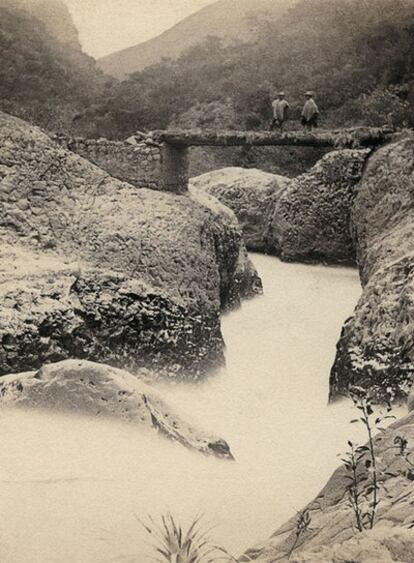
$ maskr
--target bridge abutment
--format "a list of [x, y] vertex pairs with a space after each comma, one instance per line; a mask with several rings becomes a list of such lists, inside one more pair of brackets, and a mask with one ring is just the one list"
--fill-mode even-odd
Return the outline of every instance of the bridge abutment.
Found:
[[161, 150], [161, 180], [162, 190], [164, 191], [181, 194], [188, 191], [189, 177], [189, 152], [188, 147], [180, 147], [167, 143], [163, 143]]

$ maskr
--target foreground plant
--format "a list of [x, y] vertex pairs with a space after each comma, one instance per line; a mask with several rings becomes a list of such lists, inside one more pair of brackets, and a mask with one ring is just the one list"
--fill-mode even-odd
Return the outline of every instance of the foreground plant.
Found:
[[410, 459], [414, 454], [409, 448], [407, 438], [397, 435], [394, 439], [394, 445], [398, 451], [397, 455], [403, 459], [406, 463], [407, 467], [407, 472], [406, 470], [405, 475], [410, 481], [414, 481], [414, 462]]
[[361, 532], [367, 529], [372, 529], [375, 525], [377, 510], [380, 501], [379, 496], [379, 479], [381, 471], [379, 467], [379, 461], [373, 436], [376, 431], [382, 432], [386, 430], [380, 425], [388, 419], [396, 418], [390, 414], [392, 407], [388, 402], [386, 413], [376, 416], [372, 405], [372, 399], [365, 389], [355, 387], [350, 390], [350, 396], [355, 406], [360, 412], [360, 417], [351, 421], [351, 423], [362, 423], [366, 429], [368, 440], [367, 445], [363, 446], [357, 445], [350, 441], [348, 443], [350, 449], [342, 460], [347, 471], [348, 487], [347, 485], [348, 500], [355, 516], [356, 528]]
[[295, 532], [295, 539], [293, 544], [290, 550], [288, 555], [288, 559], [290, 559], [294, 551], [297, 547], [300, 539], [305, 533], [312, 530], [311, 525], [312, 519], [309, 510], [305, 510], [297, 513], [296, 527]]
[[359, 532], [363, 532], [364, 528], [362, 518], [362, 504], [361, 500], [362, 493], [361, 486], [367, 479], [366, 475], [361, 475], [360, 468], [360, 464], [365, 454], [362, 446], [358, 446], [349, 440], [348, 443], [350, 449], [342, 459], [345, 467], [348, 473], [345, 477], [349, 482], [347, 486], [348, 501], [354, 513], [356, 522], [356, 526]]
[[148, 524], [139, 521], [143, 527], [153, 539], [153, 547], [156, 554], [152, 559], [159, 563], [195, 563], [236, 562], [238, 561], [224, 549], [213, 544], [209, 537], [210, 530], [203, 530], [202, 526], [200, 522], [200, 517], [195, 519], [185, 532], [181, 526], [169, 512], [167, 515], [163, 515], [158, 524], [150, 515]]

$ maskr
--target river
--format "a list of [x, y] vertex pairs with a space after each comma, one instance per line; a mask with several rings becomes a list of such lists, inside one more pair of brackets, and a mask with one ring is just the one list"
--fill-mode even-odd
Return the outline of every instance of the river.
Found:
[[145, 533], [135, 517], [157, 516], [169, 510], [185, 524], [202, 512], [205, 523], [216, 526], [211, 533], [215, 541], [237, 555], [260, 539], [268, 536], [282, 523], [316, 495], [338, 463], [338, 454], [345, 450], [347, 439], [363, 439], [362, 429], [348, 423], [353, 416], [349, 402], [327, 406], [329, 372], [342, 323], [351, 313], [361, 291], [357, 273], [354, 269], [285, 264], [272, 257], [252, 255], [264, 283], [265, 295], [244, 303], [241, 309], [223, 317], [223, 331], [227, 345], [225, 369], [202, 384], [158, 385], [169, 403], [201, 427], [226, 438], [237, 461], [232, 462], [203, 457], [153, 434], [123, 423], [77, 416], [10, 410], [0, 414], [1, 461], [0, 466], [0, 560], [4, 563], [93, 563], [102, 562], [143, 563], [149, 560], [150, 547]]

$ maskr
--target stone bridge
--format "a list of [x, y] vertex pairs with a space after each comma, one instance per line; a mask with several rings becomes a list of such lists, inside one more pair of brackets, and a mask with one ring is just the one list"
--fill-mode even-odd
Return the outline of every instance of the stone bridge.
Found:
[[115, 177], [132, 184], [140, 188], [144, 187], [176, 193], [184, 193], [188, 190], [189, 176], [189, 161], [188, 148], [198, 146], [232, 147], [239, 146], [280, 146], [341, 148], [374, 147], [391, 139], [393, 131], [387, 128], [358, 127], [360, 128], [331, 130], [271, 132], [195, 130], [170, 130], [156, 131], [146, 134], [140, 133], [124, 142], [104, 139], [89, 139], [60, 137], [55, 139], [61, 144], [94, 163]]

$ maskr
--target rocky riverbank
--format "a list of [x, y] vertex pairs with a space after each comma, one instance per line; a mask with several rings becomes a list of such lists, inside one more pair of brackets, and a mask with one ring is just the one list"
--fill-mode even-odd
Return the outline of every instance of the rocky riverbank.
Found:
[[239, 305], [242, 298], [261, 292], [261, 283], [247, 255], [234, 214], [209, 196], [181, 196], [136, 188], [113, 178], [96, 166], [59, 146], [40, 130], [1, 112], [0, 117], [0, 239], [1, 243], [0, 278], [0, 373], [5, 374], [37, 369], [45, 363], [74, 357], [115, 364], [133, 371], [144, 367], [173, 376], [197, 377], [223, 362], [223, 342], [220, 329], [220, 310]]
[[413, 381], [414, 369], [414, 342], [413, 337], [414, 315], [414, 291], [413, 287], [414, 265], [414, 138], [411, 134], [376, 151], [370, 158], [360, 184], [352, 211], [352, 230], [357, 250], [358, 261], [363, 287], [363, 293], [352, 318], [348, 320], [343, 329], [331, 375], [331, 399], [345, 392], [350, 385], [358, 385], [370, 390], [379, 400], [406, 398]]
[[[374, 528], [365, 524], [362, 531], [358, 530], [355, 511], [350, 500], [349, 473], [343, 464], [335, 473], [316, 499], [274, 533], [272, 537], [249, 550], [239, 561], [269, 563], [293, 561], [298, 562], [346, 563], [352, 561], [367, 563], [390, 562], [410, 563], [414, 561], [414, 520], [412, 508], [414, 501], [414, 394], [412, 388], [414, 370], [413, 311], [414, 218], [413, 214], [414, 174], [414, 136], [407, 133], [369, 155], [361, 152], [349, 159], [348, 171], [356, 161], [355, 183], [349, 182], [352, 175], [342, 177], [344, 184], [353, 185], [349, 198], [337, 197], [337, 210], [325, 211], [323, 191], [309, 192], [310, 179], [326, 168], [326, 164], [348, 159], [345, 153], [327, 155], [309, 174], [275, 193], [274, 220], [267, 232], [278, 232], [273, 226], [278, 221], [285, 224], [274, 240], [282, 241], [278, 252], [283, 257], [301, 258], [300, 252], [283, 252], [283, 230], [290, 233], [287, 248], [294, 248], [298, 240], [305, 256], [308, 248], [303, 233], [314, 232], [314, 251], [321, 232], [326, 248], [335, 249], [336, 257], [355, 254], [359, 268], [363, 291], [352, 318], [346, 322], [341, 335], [331, 376], [330, 399], [348, 394], [351, 386], [368, 390], [376, 401], [408, 399], [409, 414], [373, 439], [378, 477], [378, 503]], [[373, 494], [363, 482], [372, 478], [372, 462], [364, 461], [364, 469], [359, 468], [361, 503], [366, 503], [363, 494]], [[335, 214], [342, 204], [345, 218], [342, 229], [335, 230]], [[326, 234], [331, 222], [336, 233], [333, 238]], [[334, 192], [338, 174], [334, 183], [328, 190]], [[323, 216], [326, 225], [316, 222]], [[284, 205], [287, 215], [279, 214]], [[303, 203], [296, 207], [296, 197]], [[315, 257], [328, 257], [328, 252]], [[345, 236], [337, 238], [339, 231]]]
[[[414, 501], [414, 410], [375, 438], [374, 445], [377, 461], [377, 471], [379, 476], [378, 503], [374, 528], [359, 532], [357, 528], [355, 512], [350, 503], [349, 486], [349, 474], [344, 465], [339, 467], [317, 497], [295, 516], [273, 534], [269, 540], [260, 543], [240, 558], [240, 562], [255, 561], [262, 563], [291, 562], [345, 563], [349, 562], [374, 563], [398, 562], [403, 563], [414, 563], [414, 516], [412, 508]], [[360, 482], [360, 505], [368, 504], [363, 495], [370, 490], [363, 478], [371, 474], [361, 464], [358, 469], [358, 478]], [[309, 524], [298, 533], [299, 514], [308, 515]], [[405, 451], [400, 450], [401, 440], [406, 440]]]
[[265, 173], [257, 170], [227, 169], [203, 175], [192, 180], [194, 187], [214, 195], [233, 210], [241, 223], [247, 247], [257, 251], [275, 254], [288, 261], [311, 261], [357, 263], [360, 269], [363, 293], [352, 318], [346, 322], [339, 340], [330, 381], [330, 400], [347, 394], [350, 385], [358, 385], [370, 390], [378, 401], [406, 398], [414, 375], [413, 304], [413, 247], [414, 139], [412, 133], [408, 133], [374, 152], [364, 149], [352, 149], [332, 151], [323, 157], [310, 171], [292, 179]]

